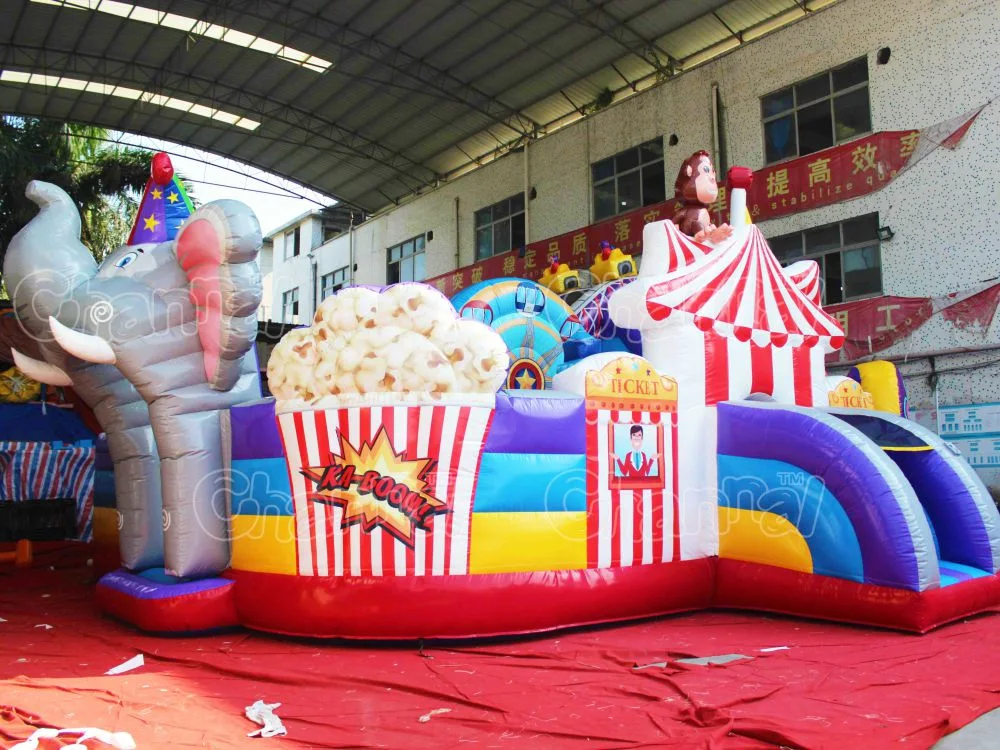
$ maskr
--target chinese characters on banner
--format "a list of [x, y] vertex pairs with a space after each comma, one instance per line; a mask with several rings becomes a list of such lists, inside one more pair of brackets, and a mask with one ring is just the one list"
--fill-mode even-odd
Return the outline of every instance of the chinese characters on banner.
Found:
[[639, 209], [578, 230], [526, 245], [523, 257], [515, 250], [428, 280], [433, 285], [449, 297], [461, 290], [480, 281], [504, 277], [538, 279], [554, 258], [576, 269], [587, 269], [593, 264], [602, 240], [606, 240], [626, 253], [641, 254], [642, 230], [645, 224], [671, 217], [680, 205], [668, 201]]
[[[882, 132], [842, 145], [755, 171], [747, 205], [753, 221], [766, 220], [855, 198], [877, 191], [894, 178], [911, 157], [919, 139], [919, 130]], [[721, 213], [713, 212], [713, 220], [719, 223], [723, 220]]]
[[844, 345], [840, 350], [827, 355], [827, 363], [850, 362], [887, 348], [897, 341], [907, 336], [929, 319], [934, 309], [933, 300], [929, 298], [912, 298], [884, 296], [829, 306], [824, 308], [838, 323], [845, 332]]
[[[1000, 300], [1000, 283], [986, 283], [973, 288], [933, 298], [920, 298], [884, 296], [829, 306], [824, 309], [836, 319], [845, 332], [844, 347], [826, 357], [829, 365], [854, 361], [882, 351], [910, 335], [934, 316], [940, 314], [954, 330], [979, 330], [985, 335], [993, 323]], [[948, 349], [952, 345], [938, 341], [937, 348]]]
[[[747, 203], [753, 221], [757, 222], [862, 196], [878, 190], [894, 178], [907, 162], [916, 147], [919, 130], [882, 132], [842, 145], [755, 171]], [[673, 199], [635, 210], [571, 232], [527, 245], [523, 257], [515, 250], [426, 281], [449, 296], [480, 281], [503, 277], [538, 279], [552, 259], [576, 269], [588, 269], [593, 262], [603, 239], [627, 253], [640, 255], [642, 232], [644, 224], [672, 217], [682, 205]], [[729, 221], [726, 188], [721, 184], [719, 198], [710, 208], [713, 221], [718, 224]]]

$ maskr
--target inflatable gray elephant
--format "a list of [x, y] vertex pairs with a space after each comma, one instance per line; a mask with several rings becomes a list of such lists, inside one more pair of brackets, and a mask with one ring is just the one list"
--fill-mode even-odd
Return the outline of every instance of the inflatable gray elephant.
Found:
[[[36, 181], [28, 185], [27, 196], [41, 207], [39, 214], [10, 242], [3, 271], [19, 321], [39, 339], [46, 362], [19, 360], [23, 370], [46, 382], [72, 383], [106, 429], [115, 467], [117, 500], [122, 516], [122, 563], [133, 569], [156, 565], [160, 537], [167, 574], [194, 578], [221, 572], [229, 565], [227, 485], [222, 458], [221, 412], [233, 405], [261, 397], [255, 349], [256, 315], [261, 299], [261, 277], [256, 261], [262, 239], [258, 222], [249, 207], [235, 201], [217, 201], [201, 207], [185, 223], [173, 242], [122, 247], [98, 265], [80, 239], [80, 218], [69, 196], [56, 186]], [[162, 497], [162, 533], [156, 530]]]

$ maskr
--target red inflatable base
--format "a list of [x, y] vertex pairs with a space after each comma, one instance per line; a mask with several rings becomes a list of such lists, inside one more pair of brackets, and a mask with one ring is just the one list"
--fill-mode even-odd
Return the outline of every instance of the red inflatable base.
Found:
[[707, 558], [674, 563], [603, 570], [577, 570], [453, 576], [411, 576], [363, 578], [306, 577], [230, 570], [226, 575], [235, 581], [235, 601], [241, 623], [250, 628], [287, 635], [372, 640], [432, 638], [474, 638], [542, 632], [562, 628], [598, 624], [700, 609], [710, 606], [715, 558]]
[[161, 583], [119, 569], [102, 577], [96, 587], [97, 602], [106, 613], [144, 631], [162, 634], [204, 632], [234, 627], [239, 624], [234, 601], [232, 581], [217, 578], [185, 583]]
[[787, 614], [855, 624], [924, 633], [944, 624], [996, 608], [1000, 605], [1000, 577], [993, 575], [923, 592], [918, 592], [882, 587], [759, 564], [721, 558], [717, 560], [714, 606]]

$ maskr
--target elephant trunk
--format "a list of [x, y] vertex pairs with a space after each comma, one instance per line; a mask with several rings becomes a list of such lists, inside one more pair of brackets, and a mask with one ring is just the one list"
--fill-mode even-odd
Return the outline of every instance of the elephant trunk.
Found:
[[32, 180], [25, 194], [40, 207], [39, 213], [13, 237], [6, 251], [3, 268], [4, 279], [19, 319], [31, 333], [43, 340], [51, 340], [47, 318], [56, 312], [70, 291], [96, 273], [97, 265], [91, 253], [80, 241], [80, 216], [70, 197], [56, 185]]

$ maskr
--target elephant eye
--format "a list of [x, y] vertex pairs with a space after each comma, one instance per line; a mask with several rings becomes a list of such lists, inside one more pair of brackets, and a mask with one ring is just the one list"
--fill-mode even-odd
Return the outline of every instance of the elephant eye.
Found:
[[115, 262], [115, 266], [118, 268], [125, 268], [135, 260], [138, 256], [137, 252], [132, 251], [123, 256]]

